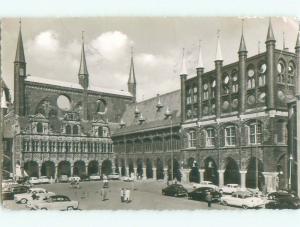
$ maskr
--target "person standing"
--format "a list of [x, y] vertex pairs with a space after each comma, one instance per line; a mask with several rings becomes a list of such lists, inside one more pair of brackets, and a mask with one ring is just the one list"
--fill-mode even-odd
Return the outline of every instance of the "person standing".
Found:
[[208, 192], [206, 198], [208, 206], [209, 207], [211, 207], [212, 199], [212, 197], [211, 192]]
[[121, 188], [120, 193], [121, 201], [123, 204], [124, 200], [125, 194], [124, 188]]
[[130, 201], [130, 190], [128, 188], [125, 190], [125, 194], [126, 202], [129, 203]]

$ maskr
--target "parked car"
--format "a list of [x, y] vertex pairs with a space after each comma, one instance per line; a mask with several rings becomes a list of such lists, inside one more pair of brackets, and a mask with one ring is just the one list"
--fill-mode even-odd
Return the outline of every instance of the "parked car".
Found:
[[61, 175], [58, 180], [58, 182], [64, 183], [68, 182], [68, 176], [66, 175]]
[[202, 181], [199, 183], [193, 183], [192, 186], [193, 188], [208, 187], [212, 188], [216, 190], [218, 189], [218, 186], [213, 184], [211, 181]]
[[42, 188], [30, 188], [26, 193], [18, 194], [14, 195], [14, 198], [15, 202], [25, 204], [29, 201], [36, 199], [37, 200], [46, 198], [50, 196], [55, 195], [55, 193], [51, 192], [49, 192], [46, 190]]
[[229, 205], [241, 207], [245, 209], [252, 208], [256, 208], [263, 207], [265, 203], [263, 199], [259, 197], [255, 197], [253, 194], [248, 191], [239, 191], [232, 193], [232, 195], [231, 196], [227, 196], [221, 197], [221, 201], [220, 199], [221, 204], [225, 205]]
[[19, 185], [18, 184], [18, 183], [12, 179], [4, 179], [6, 180], [2, 180], [2, 187], [3, 189], [12, 187], [13, 186]]
[[14, 199], [14, 195], [19, 194], [26, 193], [29, 189], [29, 187], [27, 186], [20, 185], [17, 185], [7, 188], [2, 192], [3, 200], [12, 200]]
[[166, 187], [167, 188], [162, 189], [162, 194], [164, 195], [178, 197], [184, 197], [188, 195], [188, 193], [187, 189], [186, 189], [180, 184], [172, 184]]
[[134, 177], [130, 176], [132, 177], [129, 177], [125, 176], [124, 178], [123, 176], [123, 181], [128, 182], [133, 182], [134, 181]]
[[28, 181], [29, 183], [33, 185], [41, 183], [40, 182], [40, 180], [36, 177], [30, 177]]
[[292, 197], [298, 197], [295, 194], [287, 191], [276, 191], [278, 192], [273, 192], [268, 194], [267, 196], [268, 200], [273, 200], [281, 198]]
[[208, 193], [211, 193], [212, 197], [212, 201], [219, 201], [222, 195], [222, 194], [217, 191], [213, 188], [209, 187], [202, 187], [198, 188], [193, 191], [188, 193], [188, 198], [191, 199], [195, 200], [206, 201]]
[[39, 179], [40, 184], [49, 184], [50, 182], [49, 178], [46, 176], [41, 176]]
[[[296, 196], [293, 194], [285, 193], [284, 196], [281, 192], [280, 195], [273, 195], [270, 197], [268, 195], [268, 198], [271, 198], [273, 199], [265, 204], [265, 208], [270, 209], [299, 209], [300, 207], [300, 199]], [[272, 192], [271, 194], [273, 194]]]
[[112, 173], [114, 174], [109, 174], [108, 177], [109, 180], [119, 180], [120, 179], [120, 175], [117, 173]]
[[70, 200], [70, 198], [66, 196], [62, 195], [53, 195], [44, 200], [40, 200], [32, 201], [27, 204], [27, 206], [33, 210], [71, 210], [78, 209], [79, 203], [80, 202], [76, 201]]
[[68, 180], [70, 182], [74, 181], [78, 182], [82, 179], [78, 176], [72, 176], [74, 177], [69, 177]]
[[90, 181], [100, 181], [101, 180], [101, 176], [99, 175], [90, 175], [89, 178]]
[[225, 185], [219, 189], [220, 193], [229, 194], [231, 194], [235, 192], [240, 191], [240, 186], [237, 184], [227, 184]]

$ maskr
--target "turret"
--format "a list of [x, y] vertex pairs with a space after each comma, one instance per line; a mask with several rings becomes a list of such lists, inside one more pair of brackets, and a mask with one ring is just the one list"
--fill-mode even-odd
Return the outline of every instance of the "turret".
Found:
[[266, 80], [268, 81], [267, 86], [267, 108], [270, 109], [270, 110], [275, 108], [274, 89], [275, 84], [274, 83], [274, 57], [275, 45], [276, 41], [274, 37], [273, 30], [271, 22], [271, 18], [269, 21], [269, 25], [268, 30], [266, 42], [265, 41], [266, 46], [266, 50], [267, 68], [267, 75]]
[[239, 49], [238, 53], [239, 57], [239, 110], [240, 114], [243, 114], [245, 112], [245, 108], [246, 90], [246, 67], [247, 51], [243, 33], [243, 23], [242, 26], [242, 31]]
[[183, 123], [186, 119], [186, 110], [185, 112], [186, 104], [186, 100], [185, 96], [186, 92], [186, 88], [185, 84], [187, 77], [187, 72], [185, 58], [184, 54], [184, 50], [183, 48], [183, 53], [181, 69], [180, 73], [181, 87], [181, 120]]
[[198, 104], [198, 118], [199, 120], [202, 116], [202, 77], [204, 73], [204, 67], [202, 55], [202, 51], [200, 41], [199, 43], [199, 50], [198, 63], [196, 69], [197, 73], [197, 77], [198, 93], [197, 92], [198, 98], [197, 96]]
[[219, 32], [218, 30], [217, 41], [217, 46], [215, 62], [216, 78], [216, 85], [215, 89], [216, 97], [216, 118], [219, 119], [221, 115], [221, 92], [220, 94], [221, 88], [222, 69], [223, 61], [221, 49]]
[[21, 23], [21, 19], [20, 22], [17, 46], [15, 59], [14, 64], [14, 104], [15, 114], [19, 115], [20, 116], [24, 116], [26, 112], [25, 101], [25, 88], [26, 68], [26, 64], [24, 50], [22, 36]]
[[136, 80], [134, 67], [133, 54], [133, 48], [131, 48], [131, 58], [130, 69], [128, 83], [128, 91], [132, 94], [133, 98], [133, 101], [136, 102]]

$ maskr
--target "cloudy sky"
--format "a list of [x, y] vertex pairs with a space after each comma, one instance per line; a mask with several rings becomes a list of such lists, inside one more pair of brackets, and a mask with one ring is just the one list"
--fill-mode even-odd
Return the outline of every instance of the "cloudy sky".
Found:
[[[238, 57], [237, 53], [241, 34], [241, 18], [212, 18], [190, 17], [165, 18], [161, 17], [154, 18], [118, 17], [99, 17], [97, 18], [22, 18], [22, 30], [27, 66], [27, 74], [34, 76], [65, 81], [76, 82], [79, 68], [81, 37], [81, 31], [85, 30], [86, 55], [90, 79], [90, 83], [99, 87], [112, 88], [119, 90], [127, 90], [127, 84], [130, 60], [130, 47], [134, 46], [134, 59], [137, 82], [138, 100], [146, 99], [158, 93], [162, 94], [179, 88], [179, 73], [181, 64], [182, 48], [185, 48], [187, 59], [187, 66], [190, 76], [194, 76], [198, 56], [199, 40], [201, 40], [202, 52], [206, 71], [213, 69], [216, 49], [216, 35], [219, 28], [224, 65], [237, 61]], [[2, 44], [3, 76], [8, 86], [13, 89], [13, 63], [15, 55], [19, 23], [17, 18], [3, 19], [2, 28]], [[268, 18], [246, 18], [244, 24], [244, 34], [249, 57], [258, 53], [259, 41], [261, 52], [265, 50], [265, 42], [268, 24]], [[276, 47], [281, 50], [283, 41], [283, 31], [285, 34], [286, 45], [293, 53], [298, 27], [298, 22], [291, 18], [272, 18], [273, 30], [277, 40]]]

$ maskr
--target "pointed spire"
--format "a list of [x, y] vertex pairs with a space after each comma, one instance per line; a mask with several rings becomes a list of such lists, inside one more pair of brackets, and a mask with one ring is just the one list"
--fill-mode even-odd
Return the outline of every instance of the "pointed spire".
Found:
[[215, 61], [221, 61], [223, 60], [222, 55], [221, 49], [220, 38], [220, 30], [218, 30], [217, 33], [217, 45], [216, 56]]
[[182, 59], [182, 63], [181, 68], [180, 75], [187, 75], [186, 61], [185, 60], [184, 49], [183, 47]]
[[300, 22], [299, 25], [297, 37], [296, 44], [295, 48], [300, 48]]
[[271, 21], [271, 17], [269, 20], [269, 24], [267, 37], [266, 42], [271, 41], [276, 41], [274, 35]]
[[131, 59], [130, 70], [129, 75], [128, 84], [134, 84], [136, 83], [135, 72], [134, 68], [133, 53], [133, 47], [131, 47]]
[[21, 25], [21, 18], [19, 21], [19, 32], [17, 46], [16, 54], [15, 58], [15, 62], [20, 62], [24, 63], [26, 62], [25, 60], [25, 56], [24, 52], [22, 36]]
[[247, 52], [247, 50], [245, 42], [243, 32], [244, 34], [244, 18], [242, 21], [242, 31], [240, 43], [239, 50], [239, 52]]
[[82, 75], [88, 75], [88, 72], [87, 67], [85, 54], [84, 39], [84, 31], [82, 31], [82, 42], [81, 57], [80, 64], [79, 73], [77, 74]]
[[203, 60], [202, 55], [201, 40], [199, 42], [199, 50], [198, 63], [196, 68], [204, 68]]
[[283, 50], [287, 49], [286, 48], [285, 43], [285, 32], [283, 32]]

